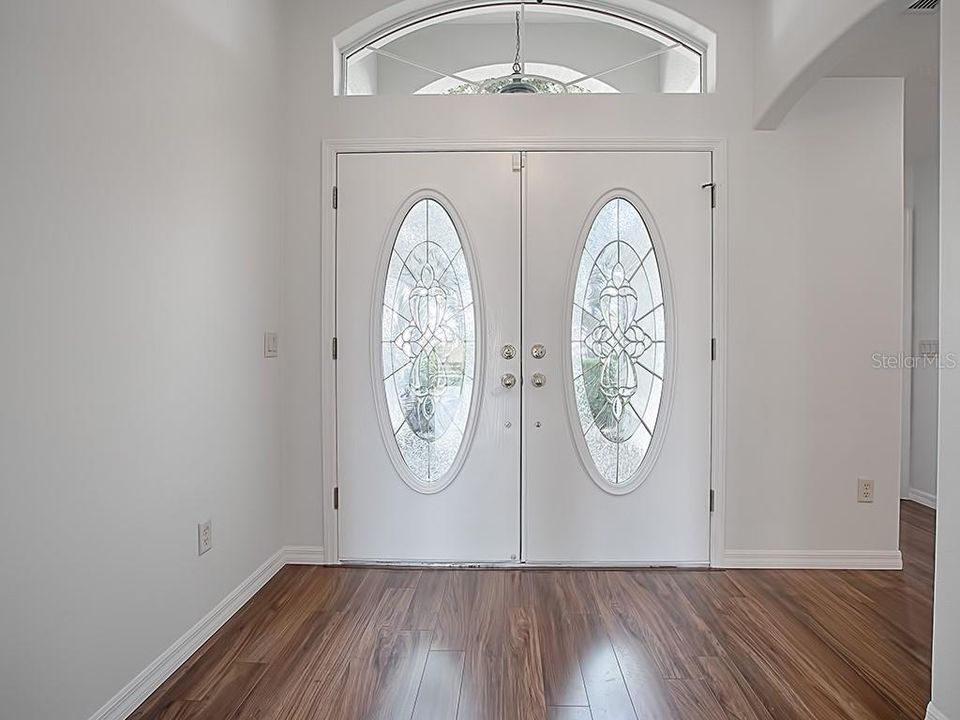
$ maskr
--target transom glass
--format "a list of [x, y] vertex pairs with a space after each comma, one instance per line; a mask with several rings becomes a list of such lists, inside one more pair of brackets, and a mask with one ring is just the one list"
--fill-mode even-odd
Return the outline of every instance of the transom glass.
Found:
[[535, 2], [511, 2], [504, 0], [458, 0], [373, 32], [341, 50], [341, 82], [338, 92], [347, 95], [474, 94], [500, 93], [511, 80], [514, 61], [531, 92], [552, 94], [561, 93], [701, 93], [707, 91], [705, 59], [708, 47], [699, 31], [699, 40], [664, 22], [618, 10], [608, 4], [573, 0], [539, 0]]

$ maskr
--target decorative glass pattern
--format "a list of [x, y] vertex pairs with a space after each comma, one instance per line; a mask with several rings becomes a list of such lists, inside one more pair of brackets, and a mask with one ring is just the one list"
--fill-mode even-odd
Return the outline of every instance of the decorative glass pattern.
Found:
[[647, 227], [634, 204], [623, 198], [613, 198], [602, 207], [592, 225], [582, 251], [576, 279], [572, 325], [572, 357], [575, 398], [580, 425], [590, 455], [602, 479], [615, 487], [630, 482], [636, 475], [653, 439], [663, 391], [666, 342], [664, 303], [658, 260]]
[[474, 299], [463, 246], [451, 217], [439, 202], [429, 198], [418, 201], [409, 211], [400, 226], [387, 268], [382, 311], [382, 352], [383, 380], [391, 429], [401, 456], [416, 480], [426, 486], [435, 485], [452, 467], [463, 442], [472, 403], [476, 354]]

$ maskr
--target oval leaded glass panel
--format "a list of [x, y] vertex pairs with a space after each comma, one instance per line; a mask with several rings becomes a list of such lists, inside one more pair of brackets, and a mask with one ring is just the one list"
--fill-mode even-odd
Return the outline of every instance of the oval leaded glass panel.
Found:
[[463, 442], [472, 405], [476, 351], [473, 293], [463, 245], [452, 219], [444, 207], [432, 198], [417, 201], [402, 220], [392, 249], [385, 280], [382, 313], [382, 354], [383, 382], [392, 435], [404, 463], [419, 485], [434, 488], [453, 466]]
[[666, 340], [663, 292], [658, 261], [647, 226], [634, 204], [623, 198], [614, 198], [602, 206], [590, 229], [581, 255], [576, 278], [572, 324], [572, 363], [577, 414], [587, 450], [601, 478], [612, 486], [623, 486], [635, 478], [654, 437], [663, 392]]

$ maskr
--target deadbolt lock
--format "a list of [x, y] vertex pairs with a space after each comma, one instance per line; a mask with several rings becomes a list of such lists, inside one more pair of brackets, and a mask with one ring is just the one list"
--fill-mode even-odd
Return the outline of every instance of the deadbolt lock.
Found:
[[533, 358], [538, 359], [543, 359], [546, 354], [546, 347], [542, 344], [535, 344], [531, 349], [531, 354]]
[[502, 347], [501, 354], [503, 358], [507, 360], [511, 360], [515, 358], [517, 353], [515, 346], [507, 344]]

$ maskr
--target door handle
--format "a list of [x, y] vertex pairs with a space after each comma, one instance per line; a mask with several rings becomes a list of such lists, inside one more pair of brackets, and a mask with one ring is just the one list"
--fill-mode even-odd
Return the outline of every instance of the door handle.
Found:
[[541, 388], [546, 384], [546, 378], [544, 374], [540, 373], [534, 373], [531, 378], [531, 381], [534, 387]]
[[517, 379], [515, 375], [511, 373], [506, 373], [501, 376], [501, 384], [504, 388], [509, 389], [513, 388], [517, 384]]

